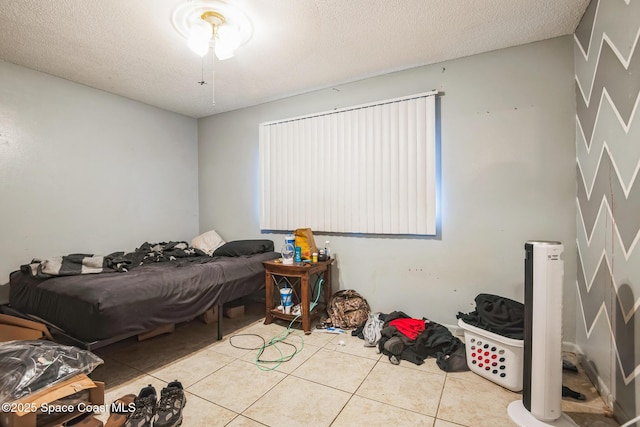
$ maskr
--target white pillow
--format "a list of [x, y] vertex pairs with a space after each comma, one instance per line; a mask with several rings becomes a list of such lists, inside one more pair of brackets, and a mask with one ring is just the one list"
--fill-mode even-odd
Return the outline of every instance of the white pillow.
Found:
[[194, 238], [191, 242], [191, 246], [197, 249], [201, 250], [211, 256], [216, 249], [226, 243], [217, 233], [215, 230], [211, 230], [200, 235]]

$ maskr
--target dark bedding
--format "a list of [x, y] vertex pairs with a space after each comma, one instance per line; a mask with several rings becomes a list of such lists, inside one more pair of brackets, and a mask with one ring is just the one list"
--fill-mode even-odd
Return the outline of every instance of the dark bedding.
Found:
[[215, 305], [234, 300], [247, 295], [264, 287], [265, 276], [262, 261], [276, 258], [280, 255], [272, 251], [249, 256], [204, 258], [199, 262], [166, 262], [144, 265], [125, 273], [113, 272], [42, 279], [20, 271], [13, 272], [10, 277], [10, 305], [22, 313], [34, 315], [53, 324], [75, 338], [88, 342], [142, 332], [167, 323], [178, 323], [193, 319]]

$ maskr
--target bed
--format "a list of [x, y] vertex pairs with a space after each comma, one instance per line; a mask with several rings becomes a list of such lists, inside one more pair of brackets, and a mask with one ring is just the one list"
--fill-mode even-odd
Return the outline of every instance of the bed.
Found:
[[8, 313], [43, 321], [74, 344], [89, 349], [93, 349], [166, 325], [175, 324], [191, 320], [217, 306], [218, 310], [218, 339], [222, 337], [222, 304], [238, 299], [264, 288], [265, 273], [261, 262], [279, 257], [279, 253], [273, 252], [273, 242], [265, 241], [271, 243], [258, 253], [233, 252], [231, 256], [201, 256], [180, 262], [158, 262], [139, 266], [127, 272], [105, 272], [98, 274], [83, 274], [45, 278], [37, 278], [25, 271], [16, 271], [10, 274], [10, 302], [2, 310]]

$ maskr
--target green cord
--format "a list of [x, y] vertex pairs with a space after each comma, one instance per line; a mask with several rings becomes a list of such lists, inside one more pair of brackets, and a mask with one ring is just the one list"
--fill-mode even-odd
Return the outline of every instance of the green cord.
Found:
[[[302, 334], [294, 335], [299, 337], [301, 341], [301, 345], [300, 349], [289, 343], [283, 342], [292, 332], [292, 326], [297, 319], [302, 315], [298, 314], [290, 323], [285, 331], [274, 337], [267, 343], [266, 342], [258, 348], [258, 352], [255, 358], [255, 363], [258, 368], [263, 371], [271, 371], [276, 369], [283, 363], [292, 359], [296, 355], [302, 351], [304, 347], [304, 342]], [[280, 357], [271, 361], [264, 361], [260, 360], [260, 357], [268, 346], [272, 346], [279, 352]], [[309, 311], [311, 312], [317, 305], [325, 278], [321, 278], [317, 283], [318, 289], [317, 295], [314, 301], [310, 305]], [[288, 356], [284, 356], [283, 352], [276, 344], [281, 343], [293, 346], [296, 350], [294, 353]], [[261, 365], [260, 363], [276, 363], [276, 365], [268, 368]]]

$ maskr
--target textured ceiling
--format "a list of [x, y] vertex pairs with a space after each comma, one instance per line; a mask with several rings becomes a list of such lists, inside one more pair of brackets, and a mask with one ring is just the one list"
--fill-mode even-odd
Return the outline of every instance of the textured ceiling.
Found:
[[[589, 0], [234, 0], [228, 1], [246, 12], [254, 26], [252, 38], [236, 52], [236, 57], [215, 64], [215, 106], [212, 105], [211, 57], [204, 61], [190, 51], [171, 24], [172, 11], [185, 0], [0, 0], [0, 59], [192, 117], [202, 117], [386, 73], [569, 34], [574, 31]], [[208, 85], [198, 85], [203, 75]]]

